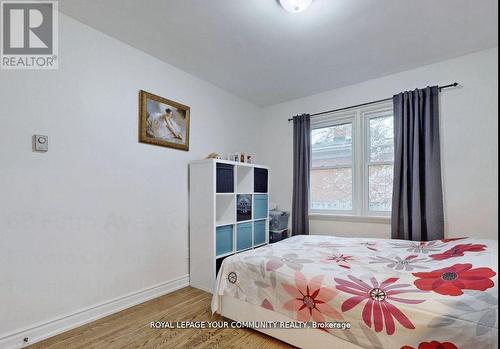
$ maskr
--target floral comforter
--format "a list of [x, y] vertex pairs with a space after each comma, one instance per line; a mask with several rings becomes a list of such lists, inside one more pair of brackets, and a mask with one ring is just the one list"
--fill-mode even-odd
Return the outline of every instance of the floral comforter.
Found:
[[346, 322], [351, 324], [351, 329], [324, 329], [333, 335], [367, 348], [417, 348], [421, 349], [444, 348], [496, 348], [498, 341], [497, 241], [467, 238], [439, 240], [427, 242], [418, 242], [399, 240], [348, 238], [324, 236], [297, 236], [277, 243], [226, 258], [218, 275], [212, 306], [213, 311], [218, 310], [218, 295], [230, 296], [278, 312], [298, 321], [327, 323]]

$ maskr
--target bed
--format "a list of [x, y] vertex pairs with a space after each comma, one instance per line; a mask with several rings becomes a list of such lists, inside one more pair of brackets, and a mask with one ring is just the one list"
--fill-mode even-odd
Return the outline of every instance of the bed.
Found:
[[333, 347], [338, 348], [447, 348], [497, 348], [498, 336], [497, 241], [484, 239], [462, 238], [420, 242], [396, 240], [347, 238], [328, 236], [296, 236], [277, 243], [231, 256], [225, 259], [218, 274], [212, 302], [212, 311], [235, 321], [253, 321], [259, 331], [301, 348]]

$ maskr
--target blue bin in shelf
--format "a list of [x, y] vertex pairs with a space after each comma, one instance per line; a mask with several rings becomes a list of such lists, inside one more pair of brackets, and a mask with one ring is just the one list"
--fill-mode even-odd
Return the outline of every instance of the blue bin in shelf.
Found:
[[268, 170], [263, 168], [255, 168], [254, 171], [254, 192], [259, 193], [267, 193], [268, 191]]
[[227, 226], [216, 227], [216, 255], [218, 256], [223, 255], [229, 253], [233, 251], [233, 228], [232, 224]]
[[258, 245], [263, 244], [266, 242], [266, 228], [267, 220], [261, 220], [259, 221], [255, 221], [254, 224], [254, 245]]
[[265, 194], [256, 194], [258, 195], [254, 195], [254, 219], [263, 219], [268, 218], [268, 196]]
[[221, 163], [217, 163], [216, 168], [216, 193], [230, 193], [234, 192], [234, 169], [233, 165]]
[[249, 222], [247, 223], [243, 223], [237, 224], [237, 237], [236, 239], [237, 251], [239, 251], [253, 247], [252, 246], [252, 224], [253, 223]]

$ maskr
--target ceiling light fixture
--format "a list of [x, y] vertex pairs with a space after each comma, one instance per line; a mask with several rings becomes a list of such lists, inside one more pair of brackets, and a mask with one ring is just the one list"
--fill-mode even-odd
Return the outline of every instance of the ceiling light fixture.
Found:
[[280, 3], [283, 8], [287, 11], [292, 13], [296, 13], [304, 11], [312, 2], [312, 0], [279, 0]]

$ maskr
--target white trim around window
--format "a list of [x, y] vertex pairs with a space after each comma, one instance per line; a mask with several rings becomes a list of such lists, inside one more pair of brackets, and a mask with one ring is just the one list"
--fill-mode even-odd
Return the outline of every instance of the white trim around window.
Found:
[[[382, 161], [371, 161], [370, 156], [370, 120], [377, 118], [384, 117], [393, 116], [393, 108], [392, 103], [387, 102], [367, 107], [354, 109], [338, 113], [329, 114], [311, 119], [311, 128], [312, 130], [352, 123], [352, 161], [351, 165], [352, 171], [352, 210], [339, 210], [310, 208], [309, 212], [312, 219], [319, 219], [324, 218], [345, 221], [389, 223], [390, 211], [375, 210], [370, 209], [369, 186], [369, 172], [370, 166], [385, 165], [393, 166], [393, 159], [385, 159]], [[337, 166], [327, 166], [315, 167], [311, 166], [311, 171], [320, 169], [342, 168], [349, 167], [348, 165], [339, 165]]]

